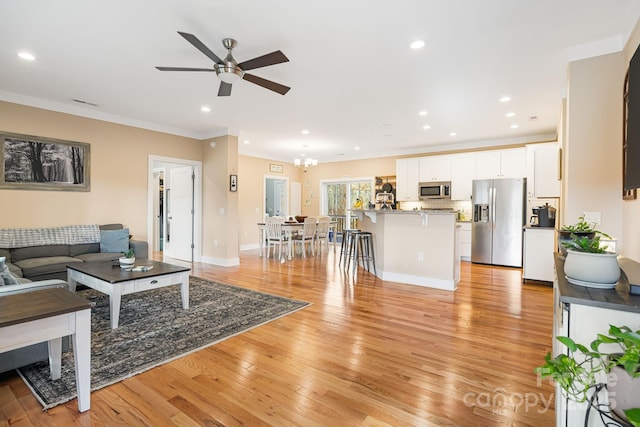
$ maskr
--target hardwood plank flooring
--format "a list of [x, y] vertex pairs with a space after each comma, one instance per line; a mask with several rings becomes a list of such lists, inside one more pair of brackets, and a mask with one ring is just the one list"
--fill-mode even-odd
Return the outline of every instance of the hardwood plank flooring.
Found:
[[356, 281], [338, 266], [331, 248], [320, 256], [284, 262], [258, 257], [257, 251], [243, 251], [239, 267], [219, 267], [195, 263], [192, 269], [195, 276], [310, 302], [311, 306], [200, 351], [92, 393], [91, 411], [78, 414], [76, 399], [45, 412], [15, 373], [0, 374], [0, 426], [89, 426], [110, 425], [261, 426], [551, 426], [555, 424], [553, 387], [547, 382], [539, 382], [533, 371], [552, 345], [552, 290], [550, 285], [521, 283], [521, 270], [463, 263], [459, 288], [455, 293], [383, 281], [360, 269]]

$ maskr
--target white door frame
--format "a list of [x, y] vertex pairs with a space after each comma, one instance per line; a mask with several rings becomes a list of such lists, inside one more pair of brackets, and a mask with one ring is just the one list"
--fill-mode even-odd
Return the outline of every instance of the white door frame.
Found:
[[168, 164], [184, 166], [192, 166], [195, 172], [194, 193], [194, 257], [193, 262], [201, 262], [202, 256], [202, 162], [184, 159], [152, 155], [148, 155], [148, 180], [147, 223], [147, 242], [151, 251], [153, 247], [154, 199], [155, 186], [154, 179], [154, 171]]

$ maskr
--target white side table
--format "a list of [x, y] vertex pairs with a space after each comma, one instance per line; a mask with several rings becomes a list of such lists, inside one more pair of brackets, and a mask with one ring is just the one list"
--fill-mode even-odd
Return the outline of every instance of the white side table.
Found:
[[62, 336], [72, 335], [79, 412], [90, 410], [90, 332], [91, 328], [90, 301], [61, 288], [53, 288], [0, 297], [0, 353], [46, 341], [48, 341], [50, 370], [52, 380], [61, 379], [61, 366]]

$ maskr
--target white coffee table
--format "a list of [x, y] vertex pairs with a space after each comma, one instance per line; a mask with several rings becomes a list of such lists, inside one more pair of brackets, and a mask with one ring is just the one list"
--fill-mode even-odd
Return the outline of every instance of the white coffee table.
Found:
[[77, 283], [79, 283], [109, 295], [111, 328], [115, 329], [118, 327], [121, 297], [133, 293], [174, 285], [180, 285], [183, 309], [189, 309], [189, 268], [144, 259], [136, 261], [136, 265], [153, 266], [149, 271], [127, 271], [123, 269], [116, 263], [109, 261], [74, 263], [67, 266], [67, 277], [70, 291], [75, 292]]

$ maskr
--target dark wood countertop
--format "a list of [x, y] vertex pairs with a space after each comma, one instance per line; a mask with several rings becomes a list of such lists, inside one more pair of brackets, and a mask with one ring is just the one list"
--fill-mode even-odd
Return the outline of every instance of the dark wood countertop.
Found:
[[557, 287], [561, 302], [585, 305], [616, 310], [640, 313], [640, 296], [629, 294], [630, 287], [627, 279], [623, 271], [621, 271], [621, 276], [615, 288], [613, 289], [603, 289], [591, 288], [575, 285], [568, 282], [564, 274], [564, 257], [559, 254], [555, 254], [555, 265], [557, 277]]

